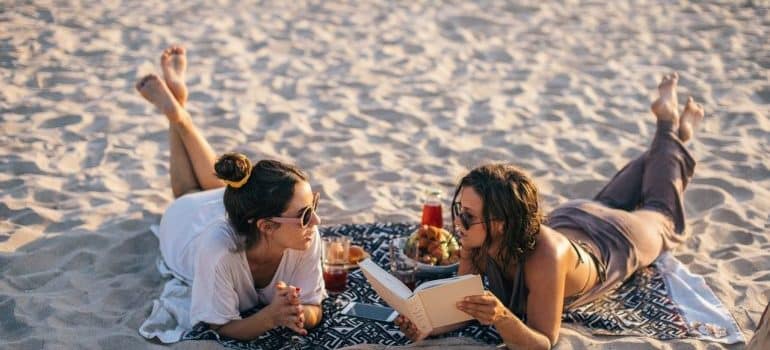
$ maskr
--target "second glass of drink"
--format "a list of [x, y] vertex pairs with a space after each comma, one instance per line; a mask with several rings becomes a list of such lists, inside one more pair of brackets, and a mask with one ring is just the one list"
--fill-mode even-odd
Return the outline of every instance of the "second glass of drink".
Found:
[[339, 237], [325, 237], [323, 240], [323, 256], [322, 263], [324, 280], [327, 291], [333, 294], [344, 292], [346, 288], [348, 276], [347, 268], [350, 242], [348, 237], [341, 236]]

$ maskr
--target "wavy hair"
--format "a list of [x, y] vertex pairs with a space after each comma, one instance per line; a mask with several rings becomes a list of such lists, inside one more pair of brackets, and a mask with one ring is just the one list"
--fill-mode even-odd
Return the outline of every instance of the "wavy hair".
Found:
[[[482, 253], [482, 248], [485, 252], [491, 244], [492, 230], [490, 223], [495, 220], [503, 221], [502, 232], [502, 239], [497, 258], [502, 262], [504, 272], [512, 261], [522, 262], [535, 248], [537, 235], [543, 220], [543, 216], [537, 189], [533, 181], [521, 170], [511, 164], [486, 164], [473, 169], [461, 179], [455, 191], [453, 201], [455, 201], [463, 187], [471, 187], [480, 195], [483, 204], [482, 217], [487, 234], [482, 247], [473, 250], [472, 259], [475, 265]], [[452, 212], [452, 223], [455, 219]], [[475, 268], [480, 269], [480, 265]]]

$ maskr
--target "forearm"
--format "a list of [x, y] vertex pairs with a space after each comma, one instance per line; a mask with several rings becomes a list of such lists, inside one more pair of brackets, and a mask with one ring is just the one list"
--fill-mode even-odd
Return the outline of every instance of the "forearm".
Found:
[[550, 349], [552, 344], [549, 338], [543, 334], [529, 327], [517, 317], [512, 314], [495, 323], [495, 327], [506, 345], [508, 349]]
[[238, 320], [234, 320], [216, 329], [219, 334], [231, 338], [241, 340], [252, 340], [260, 336], [275, 327], [270, 317], [268, 317], [264, 309], [244, 319]]
[[315, 327], [321, 322], [323, 311], [321, 305], [303, 305], [304, 321], [304, 329], [310, 329]]

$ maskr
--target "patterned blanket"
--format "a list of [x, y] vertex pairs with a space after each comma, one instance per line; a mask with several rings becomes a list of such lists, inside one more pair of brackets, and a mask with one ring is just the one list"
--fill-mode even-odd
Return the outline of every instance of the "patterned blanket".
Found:
[[[674, 302], [670, 299], [664, 279], [654, 265], [638, 272], [613, 292], [603, 298], [592, 303], [564, 313], [563, 318], [564, 322], [572, 322], [588, 329], [594, 334], [627, 335], [641, 335], [664, 340], [689, 337], [693, 334]], [[347, 291], [335, 297], [330, 297], [323, 301], [323, 322], [305, 337], [300, 337], [285, 329], [273, 330], [251, 342], [236, 341], [222, 337], [202, 324], [197, 325], [183, 336], [183, 340], [195, 340], [199, 339], [216, 340], [227, 347], [237, 349], [333, 349], [351, 345], [364, 343], [390, 345], [403, 345], [409, 342], [394, 324], [367, 320], [340, 314], [341, 309], [350, 301], [378, 304], [384, 303], [368, 284], [360, 270], [350, 273]], [[391, 238], [408, 235], [416, 229], [415, 224], [354, 224], [320, 228], [322, 236], [342, 235], [351, 237], [353, 243], [363, 246], [371, 255], [372, 259], [384, 268], [388, 266], [388, 243]], [[489, 344], [498, 344], [502, 342], [494, 328], [474, 323], [441, 337], [467, 337]], [[243, 316], [250, 315], [258, 310], [247, 311]]]

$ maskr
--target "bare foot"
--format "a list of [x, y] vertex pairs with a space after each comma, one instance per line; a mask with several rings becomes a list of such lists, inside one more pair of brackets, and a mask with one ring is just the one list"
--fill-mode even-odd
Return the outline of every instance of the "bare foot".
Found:
[[174, 97], [163, 81], [155, 74], [149, 74], [138, 81], [135, 86], [138, 92], [147, 100], [158, 108], [168, 117], [170, 122], [180, 122], [182, 115], [180, 112], [182, 109], [174, 98]]
[[173, 45], [163, 51], [160, 60], [164, 78], [167, 86], [176, 99], [180, 106], [184, 107], [187, 101], [188, 93], [185, 82], [185, 75], [187, 63], [186, 58], [186, 52], [183, 46]]
[[704, 116], [704, 111], [702, 106], [694, 101], [693, 97], [689, 97], [681, 118], [679, 129], [679, 137], [682, 142], [685, 142], [692, 138], [695, 129]]
[[676, 91], [678, 80], [678, 75], [676, 72], [664, 76], [658, 87], [660, 97], [652, 103], [651, 108], [652, 111], [658, 120], [663, 121], [672, 121], [676, 124], [679, 120], [678, 110], [678, 105]]

